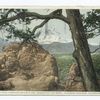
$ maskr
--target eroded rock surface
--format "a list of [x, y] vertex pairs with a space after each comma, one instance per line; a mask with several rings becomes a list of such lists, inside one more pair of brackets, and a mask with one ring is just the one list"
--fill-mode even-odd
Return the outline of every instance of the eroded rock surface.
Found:
[[69, 70], [69, 74], [68, 72], [66, 83], [65, 88], [66, 91], [85, 91], [85, 88], [84, 88], [82, 79], [80, 73], [79, 69], [77, 64], [73, 63], [75, 64], [72, 64]]
[[[58, 80], [58, 71], [56, 62], [55, 58], [51, 55], [39, 45], [36, 43], [31, 43], [33, 44], [27, 43], [25, 43], [21, 45], [20, 43], [13, 43], [6, 47], [5, 47], [3, 52], [1, 53], [0, 54], [0, 85], [1, 83], [0, 89], [3, 90], [55, 90], [57, 88]], [[6, 85], [7, 82], [7, 87]]]

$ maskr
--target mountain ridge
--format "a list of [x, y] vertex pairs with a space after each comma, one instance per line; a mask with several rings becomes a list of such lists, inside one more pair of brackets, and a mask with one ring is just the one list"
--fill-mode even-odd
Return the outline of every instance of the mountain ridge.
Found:
[[[64, 43], [60, 42], [53, 42], [49, 44], [39, 44], [42, 45], [43, 48], [48, 51], [52, 54], [69, 54], [73, 53], [74, 49], [73, 42]], [[0, 52], [1, 52], [3, 47], [9, 44], [9, 42], [4, 40], [5, 39], [1, 39], [0, 37]], [[89, 47], [91, 52], [98, 48], [100, 46], [98, 45], [93, 45], [89, 44]], [[100, 48], [99, 50], [96, 52], [100, 52]]]
[[[73, 53], [74, 49], [74, 47], [73, 42], [63, 43], [58, 42], [54, 42], [50, 44], [42, 44], [43, 48], [49, 51], [50, 53], [55, 54], [69, 54]], [[100, 46], [98, 45], [93, 45], [89, 44], [90, 51], [92, 52]], [[100, 52], [100, 50], [96, 51], [99, 52]]]

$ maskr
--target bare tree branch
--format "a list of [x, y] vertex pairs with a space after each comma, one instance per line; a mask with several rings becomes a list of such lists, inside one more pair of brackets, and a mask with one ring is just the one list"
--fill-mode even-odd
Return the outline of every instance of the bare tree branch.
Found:
[[5, 15], [5, 17], [6, 19], [11, 12], [17, 13], [17, 12], [13, 10], [15, 9], [9, 9]]
[[90, 53], [94, 53], [100, 49], [100, 47], [97, 48], [93, 51]]
[[[40, 24], [34, 28], [31, 35], [29, 36], [32, 36], [38, 28], [40, 28], [44, 26], [49, 20], [50, 19], [47, 19], [45, 20]], [[35, 37], [35, 36], [34, 35], [34, 37]]]
[[95, 35], [95, 37], [99, 36], [100, 35], [99, 31], [98, 34]]
[[17, 15], [9, 18], [4, 19], [0, 19], [0, 26], [8, 22], [13, 21], [19, 18], [19, 16]]
[[95, 51], [93, 51], [89, 53], [94, 53], [100, 49], [100, 44], [99, 42], [99, 47], [94, 50]]
[[15, 16], [4, 19], [0, 19], [0, 25], [2, 25], [8, 22], [13, 21], [18, 19], [22, 19], [26, 17], [33, 17], [33, 19], [42, 19], [40, 20], [47, 19], [58, 19], [63, 21], [69, 24], [69, 20], [64, 16], [61, 14], [57, 13], [57, 10], [56, 10], [51, 13], [47, 15], [43, 15], [33, 12], [21, 12], [16, 15]]
[[90, 30], [85, 31], [87, 32], [91, 32], [97, 30], [95, 29], [100, 29], [100, 27], [96, 27]]
[[32, 20], [39, 19], [44, 20], [42, 23], [34, 27], [34, 28], [31, 34], [30, 33], [30, 37], [29, 35], [26, 40], [32, 39], [33, 38], [37, 36], [33, 33], [35, 33], [37, 29], [42, 27], [51, 19], [58, 19], [64, 21], [64, 22], [69, 24], [69, 22], [68, 18], [62, 15], [62, 9], [58, 9], [46, 15], [42, 15], [34, 12], [22, 12], [16, 13], [16, 15], [11, 16], [13, 17], [8, 17], [8, 14], [14, 10], [12, 8], [10, 11], [9, 9], [6, 15], [6, 18], [2, 19], [0, 19], [0, 26], [2, 26], [2, 25], [12, 21], [21, 19], [24, 20], [26, 18], [30, 18]]

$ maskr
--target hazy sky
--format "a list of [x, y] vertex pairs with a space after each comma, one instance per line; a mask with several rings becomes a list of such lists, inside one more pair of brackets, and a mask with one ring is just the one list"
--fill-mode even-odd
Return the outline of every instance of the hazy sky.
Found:
[[[47, 37], [45, 38], [44, 39], [45, 33], [45, 25], [42, 29], [42, 33], [38, 39], [39, 42], [42, 43], [57, 42], [71, 42], [72, 40], [70, 31], [68, 25], [63, 22], [63, 21], [55, 19], [51, 20], [48, 22], [48, 27], [49, 33]], [[39, 12], [37, 13], [43, 14], [47, 14], [51, 12], [52, 11], [54, 10], [52, 9], [50, 10], [46, 9], [42, 10], [44, 9], [39, 10], [38, 8], [37, 10], [35, 9], [36, 10], [30, 9], [30, 11]], [[99, 36], [95, 38], [93, 38], [88, 40], [90, 44], [98, 45], [100, 42], [100, 36]], [[41, 23], [43, 21], [38, 20], [37, 21], [33, 21], [31, 25], [30, 26], [31, 28], [35, 28], [33, 27]], [[90, 10], [87, 10], [83, 9], [85, 10], [81, 10], [79, 11], [83, 14], [87, 13], [85, 12]], [[25, 26], [23, 25], [17, 25], [18, 27], [25, 28]], [[64, 11], [63, 9], [63, 15], [67, 16], [65, 12]], [[0, 35], [0, 37], [5, 36], [5, 35], [2, 31], [3, 34]]]
[[[57, 42], [55, 41], [66, 42], [71, 42], [72, 41], [71, 34], [70, 29], [69, 31], [69, 26], [67, 24], [65, 25], [65, 22], [59, 20], [53, 19], [55, 20], [50, 20], [48, 24], [48, 28], [54, 33], [52, 34], [45, 39], [44, 40], [41, 36], [43, 36], [43, 33], [45, 32], [43, 32], [39, 39], [40, 42], [45, 42], [43, 43], [53, 41]], [[100, 43], [100, 36], [97, 37], [89, 39], [88, 40], [89, 43], [93, 45], [99, 45]], [[85, 13], [88, 11], [90, 10], [83, 9], [79, 11], [83, 14], [87, 14]], [[41, 12], [37, 11], [38, 12], [40, 13], [43, 14], [43, 11], [39, 11]], [[63, 13], [66, 17], [66, 13], [63, 12]], [[66, 25], [66, 30], [65, 32], [65, 27]], [[56, 32], [53, 31], [54, 28]], [[56, 33], [57, 31], [59, 34], [59, 35]], [[46, 9], [45, 11], [47, 12]], [[51, 35], [51, 39], [50, 37]]]

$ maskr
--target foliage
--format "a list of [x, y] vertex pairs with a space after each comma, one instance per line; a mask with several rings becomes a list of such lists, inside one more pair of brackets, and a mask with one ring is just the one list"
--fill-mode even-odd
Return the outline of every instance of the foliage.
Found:
[[71, 54], [57, 54], [59, 55], [55, 55], [57, 61], [58, 67], [59, 76], [60, 82], [65, 82], [65, 79], [66, 81], [68, 71], [71, 65], [71, 63], [72, 65], [74, 61], [75, 63], [74, 59]]
[[[55, 55], [57, 61], [59, 72], [59, 74], [60, 82], [64, 83], [67, 77], [68, 72], [70, 67], [75, 61], [71, 54], [57, 54], [59, 55]], [[94, 67], [96, 71], [98, 78], [99, 80], [100, 78], [100, 54], [93, 54], [92, 56]]]
[[22, 29], [18, 29], [13, 25], [12, 25], [8, 28], [6, 28], [6, 32], [7, 30], [9, 33], [7, 37], [9, 39], [11, 39], [13, 37], [21, 39], [26, 40], [30, 38], [30, 40], [32, 40], [36, 37], [32, 38], [30, 36], [31, 32], [30, 28], [25, 29], [27, 30]]
[[[54, 16], [59, 19], [59, 18], [64, 19], [64, 20], [68, 18], [65, 18], [62, 14], [61, 8], [60, 10], [55, 10], [55, 11], [51, 13], [52, 16], [49, 20], [48, 15], [46, 19], [45, 17], [46, 20], [44, 20], [44, 23], [40, 23], [42, 24], [33, 31], [31, 31], [33, 30], [29, 28], [29, 26], [32, 22], [32, 20], [36, 19], [36, 20], [40, 18], [41, 19], [41, 17], [39, 17], [39, 14], [38, 17], [34, 16], [36, 17], [32, 16], [27, 16], [27, 12], [29, 12], [29, 10], [27, 9], [0, 9], [0, 20], [2, 20], [6, 19], [15, 15], [17, 15], [18, 18], [16, 20], [8, 22], [5, 21], [5, 23], [1, 25], [0, 24], [0, 29], [4, 29], [9, 32], [9, 35], [6, 37], [9, 38], [9, 39], [13, 37], [21, 39], [26, 39], [26, 35], [28, 40], [29, 37], [31, 41], [32, 39], [32, 42], [35, 38], [35, 33], [36, 29], [41, 27], [42, 26], [51, 19], [52, 19], [53, 16], [54, 18]], [[82, 15], [82, 17], [85, 33], [86, 31], [87, 38], [92, 38], [92, 37], [100, 35], [100, 10], [94, 9], [96, 10], [92, 10], [88, 11], [86, 16], [84, 15]], [[22, 29], [20, 30], [21, 29], [16, 29], [16, 24], [21, 24], [26, 25], [27, 28]], [[58, 16], [60, 16], [61, 14], [61, 17], [58, 18]], [[64, 17], [62, 18], [61, 18], [62, 16]], [[20, 33], [15, 33], [18, 32]], [[36, 14], [35, 12], [34, 14]], [[44, 18], [44, 16], [42, 17]], [[22, 35], [21, 33], [22, 31]], [[25, 38], [24, 36], [25, 34]], [[33, 35], [30, 35], [31, 34]]]
[[82, 15], [83, 22], [85, 33], [86, 31], [87, 38], [90, 38], [100, 35], [100, 10], [98, 9], [94, 9], [96, 10], [90, 10], [89, 13], [88, 11], [86, 16], [84, 15]]
[[[9, 34], [8, 33], [7, 39], [11, 39], [12, 37], [22, 39], [20, 40], [25, 40], [29, 39], [33, 41], [35, 40], [35, 38], [34, 33], [32, 38], [30, 35], [32, 32], [32, 31], [29, 27], [30, 22], [31, 24], [31, 19], [30, 21], [29, 17], [27, 17], [23, 16], [23, 17], [17, 19], [17, 20], [9, 22], [5, 22], [4, 24], [0, 26], [0, 29], [6, 30]], [[1, 20], [6, 19], [8, 16], [8, 18], [20, 13], [24, 13], [28, 11], [27, 9], [0, 9], [0, 16]], [[26, 28], [19, 29], [18, 27], [20, 27], [17, 25], [21, 25], [20, 24], [25, 26]]]
[[100, 79], [100, 54], [93, 54], [92, 56], [94, 67], [97, 73], [98, 78]]
[[[0, 12], [0, 29], [6, 29], [6, 32], [7, 30], [10, 34], [11, 35], [7, 37], [10, 38], [13, 36], [23, 39], [27, 41], [30, 40], [34, 40], [34, 38], [40, 35], [40, 32], [37, 33], [39, 34], [35, 34], [37, 29], [41, 28], [42, 27], [51, 19], [58, 19], [63, 21], [67, 23], [69, 23], [68, 19], [64, 16], [63, 17], [62, 10], [63, 9], [58, 9], [53, 11], [50, 13], [46, 15], [42, 15], [38, 13], [34, 12], [30, 12], [29, 10], [25, 9], [1, 9]], [[33, 26], [34, 28], [29, 29], [29, 27], [28, 27], [30, 23], [32, 23], [33, 20], [37, 20], [38, 19], [42, 20], [42, 23], [38, 24], [40, 25], [34, 26]], [[20, 24], [25, 24], [27, 28], [25, 30], [25, 28], [21, 30], [15, 28], [13, 28], [17, 26], [15, 24], [19, 25]], [[22, 31], [22, 34], [19, 34], [21, 33]], [[18, 32], [19, 32], [19, 33], [15, 33]], [[12, 35], [15, 34], [17, 35]], [[27, 39], [26, 37], [27, 35]]]

